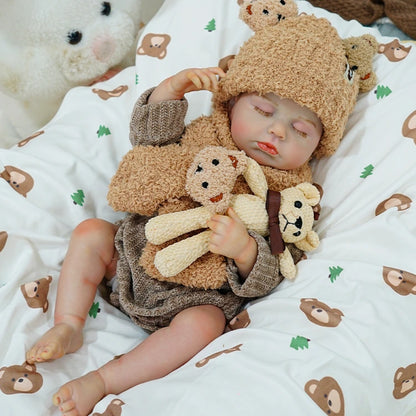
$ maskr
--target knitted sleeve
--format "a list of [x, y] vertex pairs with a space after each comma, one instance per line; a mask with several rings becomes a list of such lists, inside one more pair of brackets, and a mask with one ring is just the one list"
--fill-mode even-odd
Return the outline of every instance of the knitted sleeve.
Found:
[[257, 258], [252, 270], [244, 282], [237, 273], [237, 268], [232, 260], [228, 259], [228, 267], [230, 271], [228, 279], [229, 284], [232, 290], [237, 296], [253, 298], [263, 296], [267, 294], [279, 284], [283, 280], [283, 276], [279, 272], [279, 264], [278, 257], [271, 254], [269, 245], [265, 239], [259, 235], [250, 231], [249, 234], [256, 240], [258, 248], [258, 253]]
[[145, 145], [163, 145], [175, 142], [182, 136], [185, 126], [184, 121], [188, 106], [187, 99], [166, 101], [155, 104], [148, 104], [148, 99], [154, 88], [154, 87], [147, 90], [139, 97], [134, 106], [130, 122], [130, 140], [133, 146], [140, 144]]

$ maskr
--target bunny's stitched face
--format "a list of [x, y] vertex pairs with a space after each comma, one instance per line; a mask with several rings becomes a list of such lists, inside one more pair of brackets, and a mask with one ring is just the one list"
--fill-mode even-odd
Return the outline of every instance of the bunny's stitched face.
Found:
[[246, 167], [245, 157], [243, 152], [233, 152], [221, 147], [213, 146], [208, 146], [198, 153], [195, 158], [188, 171], [187, 176], [186, 188], [190, 196], [196, 201], [207, 207], [212, 211], [218, 213], [224, 213], [228, 207], [230, 202], [231, 192], [238, 176], [243, 173]]

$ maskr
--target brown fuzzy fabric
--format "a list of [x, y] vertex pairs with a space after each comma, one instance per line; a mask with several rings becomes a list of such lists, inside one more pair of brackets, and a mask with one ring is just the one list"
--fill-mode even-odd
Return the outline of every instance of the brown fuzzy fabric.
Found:
[[338, 14], [346, 20], [356, 20], [365, 25], [369, 25], [381, 17], [385, 16], [389, 17], [396, 26], [412, 38], [416, 38], [416, 0], [363, 0], [359, 1], [355, 0], [308, 0], [311, 4], [317, 7], [323, 8]]
[[356, 20], [365, 25], [371, 24], [373, 22], [384, 15], [384, 9], [383, 0], [308, 0], [313, 5], [338, 14], [346, 20]]

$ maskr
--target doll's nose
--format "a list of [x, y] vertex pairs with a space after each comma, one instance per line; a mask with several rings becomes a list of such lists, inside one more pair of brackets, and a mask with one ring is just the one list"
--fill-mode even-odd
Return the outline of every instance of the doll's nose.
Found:
[[286, 136], [286, 127], [284, 123], [280, 120], [273, 120], [269, 127], [268, 132], [274, 136], [281, 140], [285, 140]]

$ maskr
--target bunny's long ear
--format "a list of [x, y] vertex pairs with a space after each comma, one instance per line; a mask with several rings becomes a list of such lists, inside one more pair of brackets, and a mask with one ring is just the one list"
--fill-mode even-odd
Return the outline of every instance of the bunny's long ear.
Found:
[[250, 188], [256, 196], [260, 197], [262, 200], [266, 201], [268, 185], [264, 174], [262, 169], [258, 163], [251, 158], [247, 157], [247, 167], [243, 175], [246, 181]]

